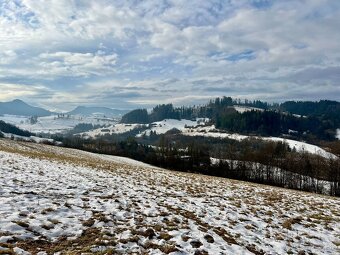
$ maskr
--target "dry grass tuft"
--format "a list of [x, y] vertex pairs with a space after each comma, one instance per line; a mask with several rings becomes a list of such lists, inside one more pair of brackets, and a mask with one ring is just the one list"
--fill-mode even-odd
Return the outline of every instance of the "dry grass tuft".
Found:
[[11, 222], [15, 223], [21, 227], [26, 228], [26, 229], [29, 228], [29, 224], [25, 222], [21, 221], [13, 221]]
[[287, 229], [290, 230], [292, 229], [292, 225], [300, 223], [302, 221], [302, 217], [298, 217], [294, 218], [291, 218], [286, 220], [282, 223], [282, 227]]

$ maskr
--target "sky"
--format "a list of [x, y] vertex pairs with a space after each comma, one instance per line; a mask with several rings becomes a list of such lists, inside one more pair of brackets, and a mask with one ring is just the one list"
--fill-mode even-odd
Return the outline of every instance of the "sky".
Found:
[[177, 105], [203, 104], [213, 97], [224, 96], [279, 102], [287, 100], [316, 100], [323, 99], [340, 100], [340, 1], [332, 0], [154, 0], [0, 0], [0, 101], [8, 101], [18, 98], [32, 104], [52, 110], [69, 110], [78, 105], [101, 106], [124, 109], [147, 108], [157, 104], [170, 103]]

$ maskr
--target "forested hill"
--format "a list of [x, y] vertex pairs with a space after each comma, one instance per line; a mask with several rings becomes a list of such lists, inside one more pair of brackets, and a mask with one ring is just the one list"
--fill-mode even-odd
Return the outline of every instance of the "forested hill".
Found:
[[[236, 100], [229, 97], [223, 97], [217, 98], [202, 106], [179, 107], [175, 107], [171, 104], [163, 105], [156, 105], [148, 115], [147, 109], [138, 109], [130, 112], [123, 116], [122, 123], [150, 123], [167, 119], [180, 119], [209, 118], [216, 127], [222, 129], [232, 132], [261, 135], [267, 135], [276, 136], [293, 132], [295, 136], [310, 140], [335, 140], [336, 129], [340, 127], [340, 102], [324, 100], [317, 102], [298, 102], [290, 101], [279, 104], [270, 104], [262, 101]], [[248, 107], [248, 111], [242, 112], [237, 112], [233, 106], [244, 106]]]
[[296, 101], [289, 101], [285, 102], [280, 105], [280, 110], [295, 114], [298, 114], [304, 116], [312, 116], [327, 121], [329, 120], [335, 122], [334, 124], [338, 127], [340, 127], [340, 103], [336, 101], [322, 100], [318, 102], [302, 101], [294, 102]]
[[313, 115], [317, 116], [330, 114], [334, 115], [335, 114], [340, 115], [340, 103], [336, 101], [324, 100], [320, 100], [319, 102], [303, 101], [287, 101], [281, 104], [280, 107], [281, 110], [296, 114], [307, 116]]

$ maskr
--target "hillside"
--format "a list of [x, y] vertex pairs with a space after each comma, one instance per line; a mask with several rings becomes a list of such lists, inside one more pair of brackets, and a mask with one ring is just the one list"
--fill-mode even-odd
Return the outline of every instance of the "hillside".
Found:
[[157, 168], [128, 159], [112, 156], [98, 155], [70, 149], [0, 139], [0, 177], [2, 181], [0, 188], [0, 253], [17, 254], [50, 254], [60, 251], [64, 254], [243, 254], [336, 254], [340, 252], [340, 199], [336, 198], [213, 177], [169, 171]]
[[250, 138], [254, 138], [265, 141], [284, 142], [288, 144], [291, 149], [295, 149], [298, 151], [305, 151], [314, 154], [318, 154], [328, 158], [335, 156], [318, 146], [290, 139], [277, 137], [266, 137], [242, 135], [235, 133], [226, 132], [218, 129], [213, 125], [205, 125], [210, 120], [202, 118], [198, 118], [197, 120], [185, 120], [167, 119], [158, 122], [154, 122], [149, 125], [145, 124], [128, 124], [120, 123], [103, 128], [99, 128], [77, 134], [78, 135], [83, 138], [100, 138], [106, 135], [121, 134], [128, 133], [132, 135], [134, 131], [136, 133], [135, 137], [140, 138], [144, 136], [148, 137], [152, 134], [157, 134], [159, 135], [164, 134], [172, 130], [177, 130], [179, 134], [192, 137], [210, 137], [224, 139], [224, 138], [240, 141], [245, 140]]

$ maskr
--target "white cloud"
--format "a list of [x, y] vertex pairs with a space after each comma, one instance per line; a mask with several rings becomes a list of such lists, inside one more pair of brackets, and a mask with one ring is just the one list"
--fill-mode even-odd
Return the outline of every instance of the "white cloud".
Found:
[[17, 98], [20, 97], [24, 98], [25, 97], [30, 97], [45, 93], [49, 90], [43, 86], [35, 85], [18, 84], [4, 83], [0, 83], [1, 92], [0, 95], [0, 99], [1, 101], [12, 100]]
[[5, 50], [5, 51], [1, 53], [0, 51], [0, 65], [4, 65], [12, 63], [17, 59], [17, 55], [16, 52], [15, 52], [11, 50]]
[[[195, 100], [205, 96], [226, 95], [247, 96], [280, 99], [280, 92], [282, 99], [300, 98], [303, 90], [309, 91], [308, 98], [334, 97], [339, 81], [334, 72], [340, 65], [340, 35], [339, 31], [340, 17], [340, 2], [331, 0], [294, 0], [280, 1], [232, 0], [228, 1], [216, 0], [209, 1], [153, 0], [140, 1], [128, 0], [111, 1], [107, 0], [88, 1], [84, 0], [3, 0], [0, 4], [0, 82], [18, 84], [43, 84], [58, 96], [58, 103], [65, 99], [77, 101], [77, 96], [83, 101], [92, 93], [104, 97], [89, 86], [82, 87], [82, 93], [76, 92], [79, 85], [90, 84], [102, 88], [100, 84], [112, 84], [110, 89], [127, 86], [128, 90], [120, 90], [119, 93], [124, 93], [126, 102], [154, 102], [153, 97], [178, 101], [176, 98], [191, 98]], [[71, 88], [73, 96], [66, 95]], [[208, 94], [209, 88], [215, 89]], [[314, 73], [320, 74], [317, 78]]]
[[110, 54], [106, 54], [102, 51], [98, 51], [95, 53], [82, 53], [66, 52], [44, 53], [40, 54], [36, 62], [41, 68], [40, 74], [62, 76], [80, 76], [99, 75], [104, 73], [113, 71], [118, 59], [118, 55], [114, 53]]

